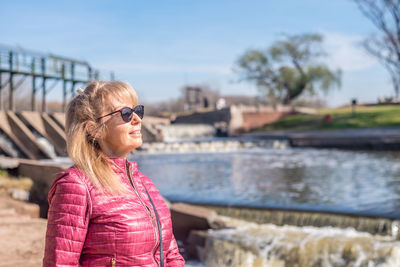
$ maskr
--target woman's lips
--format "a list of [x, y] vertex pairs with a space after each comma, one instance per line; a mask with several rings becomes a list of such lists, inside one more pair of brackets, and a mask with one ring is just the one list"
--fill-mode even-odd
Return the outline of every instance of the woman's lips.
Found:
[[134, 130], [136, 131], [132, 131], [130, 134], [130, 135], [137, 136], [141, 136], [141, 130]]

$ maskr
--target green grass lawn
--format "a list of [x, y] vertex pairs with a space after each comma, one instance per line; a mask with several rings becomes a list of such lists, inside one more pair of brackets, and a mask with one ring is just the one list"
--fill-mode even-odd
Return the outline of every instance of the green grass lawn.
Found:
[[[380, 106], [357, 106], [353, 115], [351, 107], [335, 109], [327, 109], [319, 110], [317, 114], [313, 115], [290, 115], [274, 123], [259, 128], [256, 130], [321, 130], [358, 128], [369, 127], [377, 127], [400, 126], [400, 106], [396, 105], [384, 105]], [[331, 121], [327, 122], [323, 119], [327, 115], [331, 115]]]

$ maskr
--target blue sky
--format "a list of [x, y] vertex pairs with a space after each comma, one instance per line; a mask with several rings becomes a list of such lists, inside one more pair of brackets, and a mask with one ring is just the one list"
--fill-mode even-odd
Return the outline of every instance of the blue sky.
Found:
[[21, 47], [42, 52], [46, 52], [87, 61], [100, 70], [113, 70], [117, 78], [131, 83], [139, 93], [139, 97], [145, 102], [165, 100], [180, 96], [181, 88], [186, 84], [207, 84], [224, 94], [233, 95], [257, 95], [258, 91], [254, 85], [245, 82], [237, 83], [238, 76], [231, 70], [238, 56], [250, 48], [265, 49], [283, 34], [320, 33], [325, 37], [324, 46], [330, 56], [324, 60], [329, 67], [342, 69], [342, 87], [324, 96], [331, 107], [349, 103], [351, 98], [356, 98], [361, 102], [375, 102], [379, 96], [393, 96], [393, 91], [389, 76], [377, 61], [365, 54], [359, 46], [360, 41], [375, 30], [373, 26], [360, 12], [351, 0], [318, 0], [244, 1], [208, 0], [196, 1], [192, 0], [138, 1], [10, 1], [0, 0], [0, 23], [2, 27], [0, 44]]

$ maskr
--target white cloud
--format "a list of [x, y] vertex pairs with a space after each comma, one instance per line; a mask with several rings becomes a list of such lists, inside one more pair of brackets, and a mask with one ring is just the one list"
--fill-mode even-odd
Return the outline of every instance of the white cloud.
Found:
[[377, 63], [378, 65], [377, 60], [368, 55], [363, 49], [360, 44], [364, 37], [364, 36], [347, 35], [338, 33], [333, 33], [323, 32], [324, 40], [324, 46], [329, 55], [328, 58], [328, 65], [334, 68], [339, 68], [343, 71], [358, 71], [367, 69], [371, 67]]

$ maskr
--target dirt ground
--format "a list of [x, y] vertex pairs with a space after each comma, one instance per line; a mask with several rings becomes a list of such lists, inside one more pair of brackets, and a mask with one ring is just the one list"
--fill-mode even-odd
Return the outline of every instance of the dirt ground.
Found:
[[47, 220], [39, 218], [32, 218], [24, 213], [23, 207], [26, 206], [26, 208], [32, 211], [32, 204], [26, 204], [22, 201], [16, 201], [1, 193], [0, 198], [0, 267], [22, 266], [27, 267], [34, 267], [41, 266], [43, 256], [45, 235]]
[[0, 237], [1, 235], [0, 244], [0, 266], [17, 266], [32, 267], [41, 266], [42, 262], [44, 247], [44, 240], [46, 228], [46, 220], [42, 219], [32, 219], [25, 221], [11, 221], [7, 223], [3, 223], [0, 219]]

